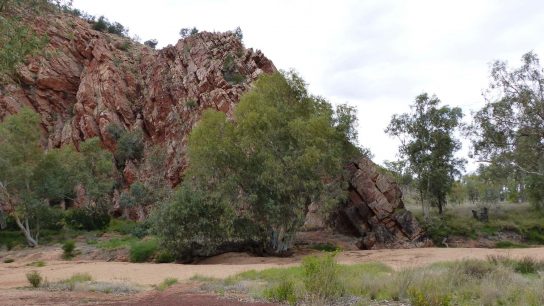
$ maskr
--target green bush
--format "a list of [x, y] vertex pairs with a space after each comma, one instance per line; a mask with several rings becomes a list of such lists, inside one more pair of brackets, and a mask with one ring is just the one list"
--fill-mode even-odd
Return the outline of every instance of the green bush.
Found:
[[131, 262], [145, 262], [149, 260], [157, 252], [158, 248], [158, 244], [157, 240], [153, 239], [149, 239], [138, 242], [133, 243], [130, 248], [129, 254], [129, 258]]
[[135, 131], [127, 131], [122, 133], [117, 143], [117, 147], [114, 154], [118, 168], [123, 168], [127, 160], [137, 160], [142, 158], [144, 154], [144, 142], [143, 135], [142, 131], [137, 130]]
[[329, 254], [321, 257], [310, 256], [303, 259], [302, 266], [304, 275], [303, 276], [303, 282], [306, 290], [309, 294], [318, 299], [325, 299], [325, 300], [337, 297], [342, 296], [344, 292], [344, 288], [341, 283], [339, 277], [339, 267], [335, 260], [334, 255]]
[[160, 263], [170, 263], [175, 261], [175, 256], [169, 252], [167, 251], [162, 251], [158, 253], [155, 258], [155, 262]]
[[74, 229], [79, 230], [84, 230], [88, 231], [95, 230], [100, 230], [106, 228], [110, 222], [110, 217], [108, 212], [104, 209], [80, 208], [76, 208], [71, 210], [66, 214], [65, 219], [66, 224]]
[[536, 274], [538, 271], [542, 266], [542, 264], [530, 257], [526, 257], [522, 259], [514, 262], [513, 266], [515, 271], [522, 274]]
[[37, 288], [39, 287], [43, 280], [43, 279], [39, 272], [35, 271], [33, 271], [26, 274], [26, 275], [28, 282], [33, 286], [31, 287]]
[[119, 233], [123, 235], [130, 235], [139, 224], [137, 222], [130, 220], [115, 219], [111, 219], [107, 231], [110, 232], [115, 232]]
[[64, 242], [62, 246], [63, 252], [63, 258], [66, 259], [70, 259], [74, 257], [75, 256], [74, 252], [75, 248], [75, 241], [71, 240], [68, 240]]
[[295, 287], [294, 282], [288, 279], [285, 279], [280, 281], [277, 285], [267, 288], [263, 293], [263, 297], [269, 300], [280, 302], [287, 302], [291, 305], [295, 305], [297, 301], [297, 297], [295, 291]]

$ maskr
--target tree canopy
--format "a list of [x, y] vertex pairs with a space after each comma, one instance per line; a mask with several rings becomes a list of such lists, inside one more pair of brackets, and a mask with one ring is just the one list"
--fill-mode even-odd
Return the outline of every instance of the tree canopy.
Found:
[[502, 168], [511, 176], [516, 175], [523, 178], [523, 183], [527, 188], [530, 199], [536, 206], [543, 206], [544, 198], [544, 71], [536, 54], [529, 52], [522, 57], [522, 66], [515, 69], [510, 69], [504, 61], [497, 61], [492, 65], [491, 74], [491, 84], [485, 95], [487, 103], [474, 117], [474, 122], [470, 129], [473, 137], [473, 154], [478, 157], [480, 161]]
[[[360, 152], [350, 141], [355, 135], [353, 109], [342, 105], [337, 112], [324, 99], [310, 95], [303, 80], [294, 73], [262, 75], [250, 91], [243, 95], [231, 120], [223, 113], [212, 110], [205, 111], [201, 120], [191, 133], [188, 148], [190, 165], [185, 175], [183, 185], [205, 198], [194, 202], [204, 208], [214, 203], [229, 203], [221, 209], [237, 217], [228, 220], [233, 237], [227, 237], [228, 230], [217, 232], [226, 240], [257, 241], [267, 253], [280, 254], [287, 251], [292, 245], [295, 231], [302, 225], [306, 207], [315, 200], [329, 206], [337, 203], [345, 195], [341, 187], [343, 166], [349, 157]], [[174, 199], [174, 203], [181, 201], [188, 201], [184, 191]], [[170, 237], [162, 231], [163, 240], [167, 241]], [[236, 230], [236, 223], [245, 225]]]
[[104, 200], [104, 195], [112, 191], [113, 183], [113, 166], [111, 154], [100, 147], [99, 139], [91, 139], [81, 144], [79, 154], [73, 147], [67, 146], [61, 149], [52, 149], [45, 151], [40, 143], [40, 120], [39, 115], [26, 107], [18, 113], [7, 117], [0, 125], [0, 207], [4, 212], [12, 215], [30, 246], [37, 246], [41, 224], [47, 221], [48, 214], [51, 202], [74, 198], [74, 187], [79, 184], [85, 189], [87, 198], [90, 203], [96, 203]]
[[386, 131], [390, 135], [398, 137], [402, 141], [399, 150], [400, 155], [405, 161], [416, 177], [418, 190], [422, 200], [427, 200], [434, 206], [438, 207], [440, 215], [447, 200], [447, 194], [453, 184], [455, 175], [459, 174], [464, 161], [455, 157], [454, 153], [460, 149], [461, 143], [452, 135], [460, 127], [463, 114], [459, 107], [440, 106], [441, 101], [435, 96], [430, 97], [428, 94], [424, 93], [416, 97], [415, 102], [411, 107], [413, 112], [399, 115], [394, 115]]

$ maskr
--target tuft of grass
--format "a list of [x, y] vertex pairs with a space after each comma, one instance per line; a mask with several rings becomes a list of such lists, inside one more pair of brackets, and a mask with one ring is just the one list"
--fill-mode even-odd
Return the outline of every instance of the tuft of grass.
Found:
[[11, 263], [15, 261], [13, 258], [7, 258], [2, 261], [5, 263]]
[[178, 279], [176, 278], [166, 278], [159, 284], [155, 286], [157, 290], [162, 291], [172, 286], [173, 285], [178, 283]]
[[190, 278], [191, 281], [206, 282], [214, 282], [219, 280], [216, 278], [205, 276], [198, 274], [196, 274]]
[[124, 248], [128, 248], [131, 244], [138, 241], [138, 239], [134, 237], [126, 236], [118, 238], [112, 238], [108, 240], [104, 241], [101, 241], [97, 243], [97, 247], [102, 249], [111, 250]]
[[74, 257], [75, 255], [74, 250], [75, 252], [75, 241], [71, 240], [68, 240], [64, 242], [62, 246], [63, 252], [63, 258], [68, 260]]
[[35, 261], [28, 264], [25, 266], [41, 267], [42, 267], [46, 266], [46, 263], [44, 261], [40, 260], [36, 261]]
[[312, 256], [304, 258], [302, 262], [303, 276], [303, 281], [306, 291], [315, 298], [321, 300], [327, 300], [344, 295], [344, 288], [340, 282], [339, 275], [339, 267], [334, 258], [334, 255], [325, 255], [327, 256], [318, 257]]
[[30, 283], [32, 287], [37, 288], [39, 287], [43, 280], [43, 278], [40, 273], [36, 271], [33, 271], [26, 274], [26, 277], [29, 283]]
[[155, 239], [148, 239], [143, 241], [135, 242], [131, 244], [129, 254], [129, 258], [131, 262], [146, 262], [154, 256], [158, 249], [158, 241]]
[[287, 279], [281, 281], [277, 284], [265, 289], [263, 292], [263, 297], [269, 300], [277, 302], [286, 302], [291, 305], [295, 305], [298, 299], [296, 294], [295, 285], [292, 280]]
[[544, 263], [530, 258], [517, 260], [502, 256], [491, 256], [486, 260], [466, 260], [433, 264], [429, 266], [395, 271], [385, 265], [378, 263], [369, 263], [353, 265], [339, 265], [334, 260], [334, 256], [329, 254], [326, 256], [305, 258], [303, 265], [293, 267], [269, 269], [261, 271], [247, 271], [223, 280], [208, 279], [195, 276], [195, 280], [211, 282], [202, 286], [221, 294], [228, 291], [254, 295], [275, 302], [294, 304], [329, 304], [342, 305], [353, 301], [365, 304], [378, 304], [384, 301], [397, 301], [404, 304], [433, 306], [456, 305], [544, 305], [543, 279], [537, 275], [544, 273]]
[[506, 249], [513, 248], [528, 248], [529, 246], [524, 244], [520, 244], [510, 241], [499, 241], [495, 244], [495, 248], [502, 248]]
[[544, 263], [538, 261], [530, 257], [526, 257], [522, 259], [517, 261], [514, 261], [513, 266], [515, 271], [522, 274], [535, 274], [541, 269], [544, 267]]
[[138, 227], [138, 223], [134, 221], [129, 220], [115, 219], [111, 219], [107, 229], [108, 232], [115, 232], [119, 233], [123, 235], [129, 235]]

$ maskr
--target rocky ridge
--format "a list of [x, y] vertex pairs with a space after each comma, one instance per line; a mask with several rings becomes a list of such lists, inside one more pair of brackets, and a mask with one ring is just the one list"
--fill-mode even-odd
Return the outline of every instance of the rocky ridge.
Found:
[[[37, 16], [23, 16], [24, 21], [39, 34], [48, 36], [49, 42], [42, 56], [30, 58], [19, 68], [14, 81], [0, 86], [0, 120], [26, 106], [40, 113], [44, 137], [44, 146], [52, 148], [70, 144], [77, 146], [88, 138], [99, 137], [106, 148], [114, 152], [116, 141], [107, 128], [114, 124], [125, 130], [142, 130], [147, 154], [154, 146], [160, 146], [166, 153], [165, 175], [172, 186], [178, 184], [187, 165], [186, 146], [188, 135], [205, 109], [212, 108], [231, 116], [240, 97], [261, 74], [276, 72], [275, 65], [259, 51], [246, 48], [234, 33], [215, 33], [203, 32], [190, 36], [160, 50], [155, 50], [124, 37], [93, 30], [89, 22], [65, 13], [44, 13]], [[409, 212], [404, 209], [401, 191], [392, 180], [377, 171], [376, 167], [369, 159], [363, 158], [348, 167], [351, 174], [349, 199], [334, 218], [333, 225], [338, 230], [360, 238], [359, 247], [365, 249], [384, 247], [406, 247], [422, 245], [423, 231]], [[124, 189], [139, 177], [145, 177], [145, 170], [128, 160], [122, 170]], [[309, 209], [309, 219], [318, 212], [313, 204]], [[314, 218], [318, 227], [325, 226], [325, 221]], [[118, 202], [119, 193], [115, 192], [114, 202]]]
[[[245, 48], [239, 38], [232, 32], [220, 33], [201, 32], [181, 40], [174, 46], [169, 46], [160, 50], [155, 50], [121, 36], [95, 31], [87, 21], [68, 14], [45, 12], [37, 16], [25, 16], [25, 22], [41, 35], [47, 35], [49, 42], [43, 55], [32, 58], [19, 68], [15, 81], [0, 87], [0, 121], [7, 115], [15, 113], [24, 106], [29, 106], [40, 114], [46, 138], [46, 147], [57, 147], [72, 143], [77, 147], [79, 143], [93, 137], [100, 137], [105, 147], [113, 151], [115, 147], [115, 141], [107, 131], [108, 125], [115, 124], [126, 130], [143, 129], [146, 147], [153, 145], [163, 145], [167, 153], [167, 176], [172, 184], [177, 184], [186, 165], [185, 146], [188, 134], [205, 109], [212, 108], [231, 115], [234, 107], [241, 95], [250, 88], [251, 84], [261, 73], [273, 73], [277, 68], [259, 51]], [[132, 171], [125, 171], [126, 176], [136, 176]]]

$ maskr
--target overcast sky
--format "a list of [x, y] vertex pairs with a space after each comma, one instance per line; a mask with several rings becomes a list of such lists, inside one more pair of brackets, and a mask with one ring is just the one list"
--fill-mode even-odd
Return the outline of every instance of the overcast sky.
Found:
[[[489, 82], [489, 64], [496, 59], [506, 60], [513, 66], [519, 65], [522, 54], [532, 50], [540, 56], [544, 57], [544, 1], [499, 0], [443, 1], [391, 1], [379, 0], [341, 1], [248, 1], [213, 0], [185, 1], [163, 0], [146, 1], [124, 0], [74, 0], [74, 6], [96, 16], [103, 15], [128, 27], [131, 36], [138, 35], [143, 41], [153, 38], [158, 39], [160, 47], [177, 43], [180, 28], [196, 26], [199, 30], [216, 31], [231, 30], [239, 26], [243, 29], [245, 47], [259, 49], [281, 69], [295, 68], [309, 84], [311, 92], [326, 97], [333, 103], [347, 103], [358, 108], [360, 143], [372, 150], [376, 163], [395, 159], [399, 142], [383, 132], [393, 114], [409, 111], [409, 106], [418, 94], [424, 92], [435, 94], [446, 104], [463, 107], [466, 116], [483, 105], [481, 94]], [[466, 142], [463, 155], [469, 150]]]

